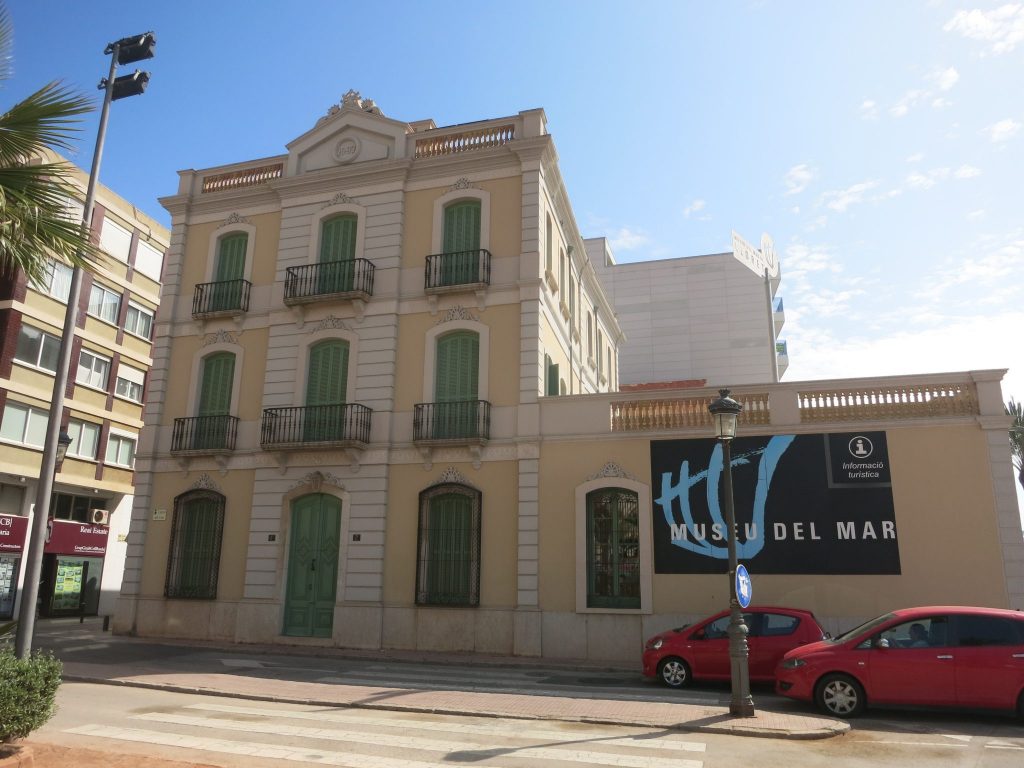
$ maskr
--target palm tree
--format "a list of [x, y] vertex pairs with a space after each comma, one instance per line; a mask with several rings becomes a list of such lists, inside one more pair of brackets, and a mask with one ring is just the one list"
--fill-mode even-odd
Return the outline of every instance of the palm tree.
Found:
[[[73, 167], [55, 156], [56, 151], [74, 149], [71, 139], [77, 131], [80, 116], [92, 111], [91, 99], [53, 81], [0, 114], [0, 278], [12, 279], [20, 268], [34, 283], [46, 276], [49, 259], [55, 257], [79, 267], [92, 266], [101, 253], [91, 242], [81, 223], [68, 214], [68, 199], [80, 196], [72, 182]], [[13, 30], [6, 8], [0, 5], [0, 81], [9, 79]]]
[[1018, 479], [1022, 487], [1024, 487], [1024, 403], [1016, 402], [1011, 398], [1009, 402], [1005, 407], [1006, 413], [1013, 418], [1009, 433], [1013, 464], [1018, 474]]

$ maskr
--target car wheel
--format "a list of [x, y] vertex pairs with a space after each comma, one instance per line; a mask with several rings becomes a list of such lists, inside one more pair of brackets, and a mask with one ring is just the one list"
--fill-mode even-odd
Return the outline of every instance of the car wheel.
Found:
[[863, 713], [866, 705], [866, 698], [865, 693], [861, 685], [850, 676], [839, 674], [830, 674], [822, 678], [817, 685], [815, 691], [815, 700], [818, 707], [824, 712], [831, 715], [850, 718], [856, 717]]
[[667, 657], [660, 662], [658, 666], [658, 675], [661, 682], [665, 685], [672, 688], [681, 688], [689, 685], [691, 678], [691, 672], [687, 663], [681, 659], [674, 657]]

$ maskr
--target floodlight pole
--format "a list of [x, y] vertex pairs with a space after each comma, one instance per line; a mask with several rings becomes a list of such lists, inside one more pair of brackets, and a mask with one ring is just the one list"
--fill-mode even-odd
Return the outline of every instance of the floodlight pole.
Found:
[[[65, 392], [67, 387], [83, 270], [77, 265], [73, 271], [52, 395], [39, 478], [31, 532], [26, 553], [27, 565], [21, 599], [15, 649], [18, 658], [27, 659], [31, 651], [50, 503], [57, 463], [57, 456]], [[100, 167], [120, 45], [120, 41], [111, 45], [111, 62], [101, 111], [97, 137], [83, 210], [82, 235], [89, 235], [95, 198], [95, 191]]]

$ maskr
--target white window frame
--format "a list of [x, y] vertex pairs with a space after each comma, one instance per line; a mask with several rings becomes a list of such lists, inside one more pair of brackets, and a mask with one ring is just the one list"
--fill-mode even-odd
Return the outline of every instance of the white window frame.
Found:
[[121, 263], [129, 263], [131, 247], [133, 232], [113, 220], [109, 216], [105, 216], [100, 234], [100, 248], [110, 256]]
[[478, 335], [478, 379], [477, 384], [479, 400], [489, 401], [489, 327], [479, 321], [455, 320], [433, 326], [425, 335], [423, 397], [422, 402], [433, 402], [435, 398], [435, 380], [437, 341], [439, 337], [458, 330], [472, 331]]
[[[138, 442], [138, 436], [134, 434], [112, 429], [108, 434], [107, 443], [104, 455], [103, 464], [129, 469], [134, 469], [135, 458]], [[118, 460], [120, 452], [120, 446], [126, 443], [131, 443], [130, 459], [128, 463], [122, 463]], [[110, 460], [110, 454], [111, 448], [115, 443], [119, 446], [115, 456], [115, 460]]]
[[[66, 455], [69, 457], [89, 461], [95, 461], [98, 452], [101, 430], [101, 425], [91, 422], [70, 418], [67, 429], [68, 435], [72, 438], [72, 442], [69, 446]], [[81, 440], [82, 436], [87, 427], [94, 431], [91, 455], [80, 453]]]
[[[5, 405], [3, 414], [0, 418], [0, 435], [2, 435], [2, 425], [7, 419], [7, 410], [19, 410], [25, 412], [25, 424], [21, 431], [21, 438], [12, 438], [0, 437], [3, 442], [12, 443], [41, 449], [45, 442], [45, 435], [47, 428], [49, 415], [47, 411], [22, 403], [8, 401]], [[30, 442], [25, 438], [29, 433], [33, 419], [41, 419], [43, 423], [42, 430], [42, 439], [38, 444]]]
[[52, 334], [34, 326], [23, 323], [19, 329], [19, 342], [23, 331], [27, 329], [41, 333], [42, 339], [39, 348], [37, 352], [35, 361], [28, 361], [17, 357], [17, 343], [16, 341], [14, 362], [24, 366], [51, 373], [56, 373], [56, 366], [53, 368], [49, 368], [41, 364], [41, 360], [43, 356], [43, 351], [48, 341], [55, 345], [57, 350], [57, 356], [59, 359], [60, 339]]
[[[33, 287], [60, 302], [66, 304], [70, 295], [71, 281], [73, 273], [72, 267], [59, 261], [50, 259], [46, 267], [46, 277], [45, 282], [39, 285], [33, 285]], [[66, 291], [56, 292], [54, 286], [58, 271], [66, 275]]]
[[[152, 244], [140, 239], [137, 247], [135, 261], [135, 270], [156, 282], [161, 281], [163, 264], [166, 250], [158, 248]], [[155, 266], [155, 275], [153, 268]]]
[[[94, 282], [90, 288], [89, 298], [87, 308], [87, 314], [99, 320], [116, 326], [118, 321], [121, 306], [122, 296], [101, 283]], [[104, 295], [99, 306], [99, 312], [102, 313], [103, 308], [109, 304], [105, 299], [105, 295], [108, 294], [116, 298], [116, 309], [113, 319], [110, 319], [93, 311], [93, 296], [95, 291], [101, 291]]]
[[[84, 386], [106, 392], [109, 386], [109, 382], [112, 360], [90, 349], [81, 348], [75, 379], [76, 383]], [[96, 362], [100, 362], [105, 363], [105, 383], [101, 385], [96, 384], [91, 380], [97, 373], [95, 365]], [[93, 357], [93, 364], [88, 367], [89, 375], [86, 380], [83, 380], [81, 375], [83, 367], [82, 358], [86, 355]]]
[[[155, 318], [155, 315], [153, 311], [133, 301], [129, 300], [125, 319], [124, 330], [132, 335], [150, 342], [152, 336], [152, 330]], [[138, 318], [145, 314], [149, 319], [149, 333], [145, 334], [139, 333], [138, 330], [129, 327], [129, 319], [133, 310], [137, 312]], [[138, 325], [137, 320], [135, 325]]]
[[[145, 385], [145, 380], [146, 372], [121, 362], [119, 364], [115, 384], [114, 396], [138, 404], [142, 404]], [[138, 398], [120, 392], [121, 380], [138, 387]]]
[[214, 282], [214, 277], [220, 241], [224, 238], [236, 234], [247, 234], [245, 260], [243, 274], [243, 279], [252, 282], [252, 274], [256, 233], [256, 227], [250, 224], [239, 222], [226, 223], [213, 232], [210, 237], [208, 256], [205, 274], [204, 283]]
[[319, 262], [323, 223], [334, 216], [345, 214], [355, 215], [357, 220], [356, 236], [353, 259], [364, 258], [365, 223], [367, 216], [367, 210], [364, 206], [352, 203], [343, 203], [325, 206], [313, 216], [309, 237], [310, 246], [307, 256], [308, 264], [315, 264]]
[[481, 189], [470, 188], [453, 190], [435, 199], [433, 209], [432, 225], [431, 254], [438, 254], [442, 250], [445, 208], [452, 203], [465, 200], [478, 200], [481, 206], [480, 237], [480, 248], [491, 251], [490, 242], [490, 193]]

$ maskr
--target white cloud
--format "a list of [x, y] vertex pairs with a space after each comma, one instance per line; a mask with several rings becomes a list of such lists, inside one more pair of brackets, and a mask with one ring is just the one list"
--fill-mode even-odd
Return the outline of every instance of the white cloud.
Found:
[[784, 178], [784, 182], [787, 188], [786, 195], [793, 195], [802, 192], [807, 186], [817, 175], [816, 169], [811, 168], [808, 164], [802, 163], [791, 168], [786, 174]]
[[694, 199], [683, 211], [684, 218], [688, 219], [692, 216], [698, 220], [707, 220], [711, 217], [707, 215], [698, 216], [696, 215], [705, 209], [706, 205], [706, 201], [702, 199]]
[[977, 177], [983, 172], [978, 168], [967, 164], [963, 164], [954, 172], [954, 176], [959, 179], [964, 179]]
[[794, 206], [790, 209], [792, 214], [799, 214], [801, 210], [799, 206]]
[[997, 55], [1011, 51], [1024, 39], [1024, 5], [1017, 3], [1003, 5], [991, 11], [983, 11], [978, 9], [958, 11], [943, 27], [944, 31], [958, 32], [965, 37], [990, 43], [988, 51]]
[[980, 209], [969, 212], [967, 215], [967, 218], [973, 221], [978, 220], [984, 217], [986, 212], [984, 209]]
[[947, 179], [950, 173], [950, 168], [941, 167], [929, 170], [927, 173], [914, 172], [909, 175], [906, 180], [907, 187], [911, 189], [928, 189], [932, 187], [941, 180]]
[[796, 241], [786, 247], [784, 254], [784, 272], [787, 278], [797, 278], [807, 273], [827, 271], [836, 273], [842, 271], [841, 265], [831, 252], [831, 247], [822, 245], [812, 246]]
[[1024, 232], [1015, 232], [1002, 241], [994, 243], [985, 248], [979, 248], [980, 255], [952, 260], [921, 280], [921, 287], [915, 295], [925, 299], [940, 300], [952, 287], [962, 291], [966, 285], [977, 288], [982, 295], [1005, 283], [1014, 292], [1024, 293], [1024, 289], [1012, 277], [1024, 273]]
[[914, 163], [919, 162], [924, 159], [925, 155], [920, 152], [907, 156], [906, 162], [910, 163]]
[[641, 248], [650, 244], [650, 238], [643, 232], [626, 227], [622, 227], [608, 237], [609, 242], [613, 251], [626, 251]]
[[878, 118], [879, 114], [878, 107], [875, 101], [871, 100], [864, 100], [860, 106], [861, 118], [869, 120], [874, 120]]
[[826, 205], [829, 209], [841, 212], [845, 212], [849, 206], [862, 202], [866, 193], [877, 186], [877, 181], [866, 181], [854, 185], [844, 190], [839, 190], [824, 192], [820, 199], [820, 204]]
[[993, 143], [997, 143], [1005, 141], [1009, 139], [1019, 132], [1022, 124], [1010, 118], [1006, 118], [991, 125], [984, 129], [984, 132], [988, 134], [990, 139]]
[[942, 91], [948, 91], [956, 84], [959, 79], [959, 74], [953, 66], [946, 69], [933, 72], [928, 78]]
[[915, 89], [906, 92], [896, 105], [890, 108], [889, 112], [892, 116], [897, 118], [905, 116], [909, 112], [910, 108], [917, 105], [922, 99], [928, 95], [927, 91]]
[[951, 107], [953, 104], [953, 102], [943, 97], [935, 98], [931, 103], [931, 107], [938, 109]]

